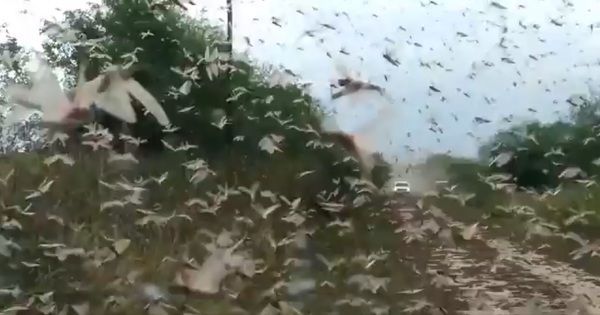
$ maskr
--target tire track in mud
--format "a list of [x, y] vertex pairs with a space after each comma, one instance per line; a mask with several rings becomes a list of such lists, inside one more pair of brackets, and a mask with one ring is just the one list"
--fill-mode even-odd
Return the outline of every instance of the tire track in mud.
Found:
[[[553, 260], [546, 256], [527, 250], [522, 246], [501, 238], [494, 238], [483, 230], [478, 233], [476, 239], [466, 241], [455, 248], [444, 246], [436, 242], [424, 244], [420, 251], [429, 251], [426, 255], [421, 254], [420, 263], [426, 263], [425, 269], [434, 281], [431, 288], [424, 290], [427, 298], [437, 306], [443, 307], [449, 314], [513, 314], [516, 307], [521, 307], [533, 301], [546, 309], [565, 314], [571, 311], [581, 310], [583, 314], [600, 314], [600, 309], [595, 308], [600, 302], [600, 278], [589, 274], [564, 262]], [[406, 204], [396, 209], [402, 222], [414, 224], [417, 208]], [[584, 305], [591, 305], [592, 309], [583, 310]]]

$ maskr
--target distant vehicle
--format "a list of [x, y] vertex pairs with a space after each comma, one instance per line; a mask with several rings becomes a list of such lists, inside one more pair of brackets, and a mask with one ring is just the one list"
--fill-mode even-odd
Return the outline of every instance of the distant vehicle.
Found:
[[408, 181], [401, 180], [399, 181], [395, 181], [394, 183], [393, 192], [396, 193], [410, 193], [411, 189], [410, 190], [410, 185]]

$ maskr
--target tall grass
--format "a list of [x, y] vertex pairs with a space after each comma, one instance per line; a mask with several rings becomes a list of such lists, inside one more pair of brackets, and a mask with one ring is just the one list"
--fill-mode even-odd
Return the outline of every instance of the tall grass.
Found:
[[[262, 272], [249, 279], [237, 275], [227, 280], [226, 290], [238, 293], [237, 299], [223, 292], [214, 296], [186, 296], [175, 291], [162, 310], [172, 314], [177, 308], [198, 309], [210, 313], [231, 314], [241, 309], [251, 313], [258, 311], [274, 299], [286, 300], [285, 286], [269, 296], [266, 292], [278, 283], [289, 282], [300, 275], [289, 259], [298, 257], [293, 245], [273, 246], [273, 242], [288, 243], [302, 230], [311, 232], [314, 250], [331, 260], [344, 259], [349, 262], [331, 271], [321, 262], [307, 272], [317, 281], [316, 292], [309, 304], [313, 309], [324, 310], [333, 308], [332, 301], [345, 297], [352, 299], [369, 296], [369, 304], [347, 307], [348, 315], [378, 307], [401, 307], [392, 297], [394, 291], [422, 285], [424, 276], [415, 277], [399, 255], [409, 255], [408, 246], [399, 252], [400, 240], [393, 232], [395, 228], [385, 201], [387, 197], [359, 185], [357, 192], [340, 199], [340, 213], [329, 217], [314, 209], [313, 196], [331, 185], [331, 179], [318, 172], [302, 178], [296, 176], [302, 169], [291, 159], [268, 160], [240, 169], [237, 184], [227, 184], [224, 179], [225, 169], [213, 168], [207, 178], [196, 184], [190, 183], [191, 171], [180, 165], [188, 158], [175, 153], [139, 159], [139, 164], [126, 168], [108, 163], [104, 152], [90, 152], [76, 156], [74, 165], [66, 165], [59, 161], [47, 166], [48, 155], [34, 152], [5, 156], [0, 162], [0, 177], [14, 170], [14, 174], [0, 190], [2, 233], [8, 243], [0, 242], [1, 288], [10, 289], [19, 288], [20, 294], [0, 296], [0, 307], [7, 308], [17, 305], [30, 310], [44, 311], [50, 309], [90, 307], [89, 313], [135, 314], [144, 312], [140, 290], [144, 283], [154, 284], [168, 291], [178, 270], [191, 258], [200, 263], [207, 254], [206, 245], [215, 241], [206, 235], [230, 231], [236, 240], [246, 234], [249, 240], [244, 246], [250, 250]], [[347, 282], [352, 275], [365, 272], [364, 261], [352, 259], [379, 252], [384, 258], [367, 271], [371, 276], [390, 277], [388, 289], [368, 294]], [[138, 203], [135, 198], [125, 201], [134, 191], [127, 191], [126, 186], [142, 187], [141, 181], [168, 173], [163, 182], [147, 181]], [[267, 208], [277, 203], [282, 206], [264, 219], [254, 208], [258, 203]], [[32, 198], [32, 194], [43, 182], [54, 181], [46, 193]], [[115, 242], [127, 239], [132, 243], [122, 252], [116, 252]], [[243, 191], [256, 182], [261, 184], [253, 198]], [[351, 222], [348, 228], [331, 227], [332, 220]], [[296, 197], [302, 200], [294, 211], [284, 200], [293, 201]], [[320, 285], [325, 279], [336, 286]], [[305, 221], [293, 223], [292, 215]], [[111, 200], [123, 205], [109, 207]], [[357, 201], [360, 196], [368, 201], [361, 204]], [[413, 246], [412, 255], [420, 248]]]

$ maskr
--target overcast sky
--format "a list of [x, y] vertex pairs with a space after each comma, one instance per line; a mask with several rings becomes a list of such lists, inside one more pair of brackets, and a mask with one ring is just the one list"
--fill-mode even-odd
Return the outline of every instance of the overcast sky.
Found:
[[[479, 141], [466, 133], [485, 140], [499, 128], [509, 126], [502, 119], [511, 115], [516, 122], [534, 118], [544, 121], [556, 120], [558, 110], [564, 114], [569, 107], [564, 100], [574, 93], [588, 93], [588, 83], [595, 87], [600, 83], [597, 77], [600, 46], [600, 33], [589, 26], [600, 22], [600, 18], [595, 18], [592, 9], [600, 7], [599, 0], [578, 1], [571, 4], [561, 0], [496, 1], [507, 9], [499, 9], [486, 0], [439, 0], [422, 6], [420, 1], [363, 0], [263, 0], [247, 1], [234, 0], [235, 19], [235, 50], [244, 51], [261, 60], [284, 65], [315, 85], [314, 93], [326, 106], [339, 112], [338, 120], [343, 129], [351, 131], [369, 126], [375, 147], [390, 157], [395, 156], [406, 162], [429, 153], [451, 150], [454, 154], [472, 156], [476, 154]], [[83, 0], [30, 0], [25, 3], [16, 3], [0, 11], [0, 22], [8, 22], [11, 32], [29, 46], [38, 46], [40, 41], [37, 30], [40, 18], [52, 15], [54, 6], [63, 9], [81, 7]], [[382, 97], [361, 98], [353, 103], [329, 100], [329, 80], [336, 77], [335, 64], [327, 52], [354, 72], [386, 89], [393, 99], [392, 105], [386, 105]], [[223, 1], [212, 1], [209, 7], [196, 6], [193, 10], [216, 21], [224, 19]], [[393, 52], [401, 64], [396, 68], [381, 57], [386, 49]], [[473, 124], [474, 117], [489, 119], [492, 123], [481, 125]], [[444, 133], [437, 134], [429, 130], [435, 120]], [[393, 106], [383, 117], [377, 115], [378, 108]], [[301, 35], [307, 30], [317, 30], [315, 39]], [[335, 30], [319, 27], [320, 22], [335, 26]], [[280, 28], [272, 23], [273, 17], [279, 20]], [[442, 92], [437, 93], [430, 90], [431, 84]], [[253, 46], [249, 48], [244, 37], [248, 37]], [[341, 48], [347, 51], [349, 56], [338, 53]], [[505, 49], [499, 46], [503, 36]], [[407, 146], [418, 152], [409, 153]], [[18, 12], [26, 8], [28, 12], [24, 14]], [[488, 104], [485, 98], [496, 101]], [[421, 65], [430, 62], [430, 68]]]

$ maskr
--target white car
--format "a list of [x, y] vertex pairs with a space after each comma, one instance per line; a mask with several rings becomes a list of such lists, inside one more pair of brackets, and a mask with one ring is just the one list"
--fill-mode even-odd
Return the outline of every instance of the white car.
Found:
[[395, 181], [394, 183], [393, 192], [396, 193], [410, 193], [411, 189], [410, 190], [410, 185], [408, 181], [401, 180], [399, 181]]

